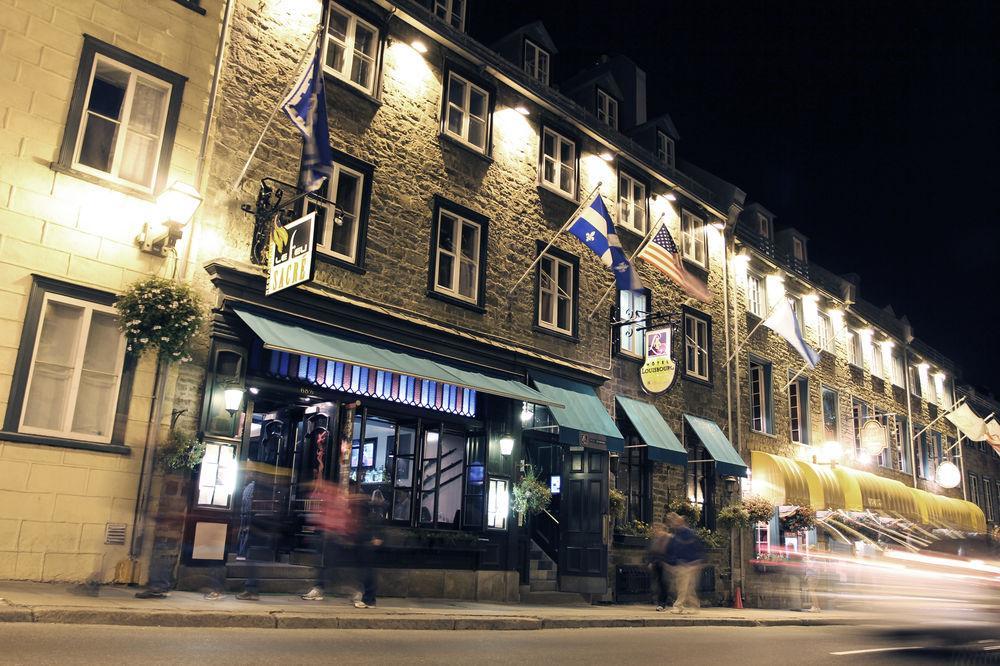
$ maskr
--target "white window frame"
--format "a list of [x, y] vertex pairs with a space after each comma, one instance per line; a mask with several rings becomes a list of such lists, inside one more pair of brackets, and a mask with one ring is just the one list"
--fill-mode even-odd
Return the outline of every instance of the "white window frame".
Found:
[[747, 278], [746, 290], [747, 302], [747, 311], [763, 319], [766, 312], [766, 294], [765, 285], [763, 277], [752, 271], [747, 271]]
[[437, 17], [456, 29], [463, 32], [465, 31], [465, 13], [467, 6], [467, 0], [459, 0], [462, 8], [456, 12], [455, 7], [456, 0], [435, 0], [434, 5], [434, 13]]
[[891, 368], [892, 384], [901, 388], [905, 388], [905, 366], [902, 354], [894, 351], [891, 355], [892, 369]]
[[661, 130], [657, 130], [657, 143], [656, 147], [657, 157], [660, 162], [670, 167], [674, 167], [675, 163], [675, 145], [674, 141], [671, 137]]
[[978, 477], [973, 473], [968, 473], [969, 485], [969, 498], [972, 503], [980, 507], [979, 481]]
[[[490, 107], [491, 101], [490, 92], [459, 74], [453, 71], [449, 71], [444, 93], [444, 100], [445, 108], [443, 130], [446, 135], [483, 154], [487, 152], [489, 143], [490, 121]], [[485, 97], [484, 108], [485, 116], [479, 119], [484, 123], [483, 140], [482, 146], [472, 142], [468, 139], [471, 113], [471, 96], [473, 89]], [[452, 81], [456, 79], [466, 86], [461, 108], [451, 102], [450, 89]], [[456, 133], [450, 130], [450, 118], [454, 107], [462, 113], [462, 124], [460, 132]]]
[[849, 330], [847, 333], [847, 338], [848, 363], [853, 366], [862, 369], [864, 368], [863, 347], [859, 332], [855, 330]]
[[[558, 193], [575, 198], [577, 189], [578, 164], [577, 157], [577, 143], [562, 134], [548, 127], [543, 127], [542, 138], [540, 148], [542, 162], [539, 172], [539, 182], [544, 186]], [[566, 168], [572, 169], [572, 178], [569, 191], [560, 187], [563, 173]], [[571, 166], [565, 166], [561, 161], [562, 148], [567, 145], [572, 149]], [[550, 155], [545, 152], [546, 136], [552, 136], [555, 155]], [[548, 163], [552, 165], [554, 179], [550, 181], [545, 178], [545, 168]]]
[[[93, 175], [101, 179], [146, 192], [153, 192], [158, 180], [159, 170], [167, 119], [174, 90], [170, 83], [99, 53], [95, 53], [79, 122], [76, 141], [73, 152], [72, 168], [81, 172]], [[120, 119], [113, 119], [96, 113], [92, 114], [105, 120], [117, 123], [118, 128], [111, 157], [111, 171], [107, 172], [81, 163], [80, 156], [90, 115], [89, 105], [98, 64], [102, 62], [129, 73], [129, 78], [122, 103]], [[153, 167], [148, 185], [137, 183], [119, 176], [125, 143], [128, 133], [136, 84], [140, 79], [147, 85], [165, 90]]]
[[544, 85], [548, 85], [550, 72], [551, 54], [532, 40], [524, 38], [523, 69], [528, 76], [534, 80]]
[[[807, 420], [808, 402], [808, 381], [802, 378], [797, 378], [788, 384], [790, 429], [790, 438], [793, 443], [802, 444], [808, 444], [807, 428], [808, 424]], [[805, 387], [804, 395], [800, 395], [802, 387]]]
[[[113, 398], [106, 419], [106, 436], [100, 436], [74, 432], [72, 426], [83, 366], [90, 326], [94, 312], [98, 312], [117, 316], [117, 312], [113, 306], [108, 306], [51, 292], [45, 292], [37, 324], [37, 330], [32, 348], [31, 363], [24, 387], [24, 396], [25, 406], [22, 408], [17, 430], [21, 433], [43, 435], [99, 443], [110, 443], [112, 438], [116, 413], [116, 408], [124, 372], [125, 340], [123, 335], [119, 334], [119, 347], [117, 351], [115, 364], [118, 369], [116, 381], [112, 392]], [[66, 410], [63, 416], [64, 429], [58, 430], [29, 426], [24, 423], [27, 412], [26, 403], [31, 394], [31, 389], [37, 359], [38, 347], [42, 335], [48, 303], [53, 301], [84, 309], [83, 316], [80, 326], [81, 334], [74, 352], [72, 377], [66, 401]]]
[[[488, 529], [506, 530], [510, 511], [509, 506], [509, 481], [506, 479], [490, 477], [487, 490], [487, 520], [486, 525]], [[508, 499], [503, 503], [498, 501], [501, 495]], [[505, 503], [508, 510], [505, 513], [500, 510]]]
[[[341, 41], [329, 33], [329, 20], [327, 24], [326, 42], [323, 52], [324, 60], [323, 65], [324, 71], [352, 86], [369, 94], [374, 94], [376, 85], [377, 74], [378, 54], [380, 46], [380, 33], [378, 28], [341, 5], [331, 3], [329, 12], [335, 11], [347, 17], [346, 41]], [[355, 47], [356, 29], [359, 24], [373, 33], [374, 52], [371, 56], [358, 52]], [[354, 81], [351, 76], [354, 61], [357, 56], [369, 61], [370, 82], [366, 85]], [[344, 50], [343, 72], [327, 65], [326, 58], [330, 43], [335, 43]]]
[[[704, 381], [710, 381], [709, 323], [707, 319], [690, 312], [684, 312], [684, 353], [685, 375]], [[693, 339], [688, 330], [688, 322], [693, 322], [692, 330], [694, 334]], [[689, 362], [693, 355], [694, 365]]]
[[833, 388], [828, 386], [821, 386], [820, 393], [820, 400], [823, 435], [825, 440], [827, 436], [826, 430], [827, 426], [827, 419], [828, 413], [826, 408], [825, 395], [830, 392], [834, 397], [833, 415], [835, 433], [833, 439], [835, 441], [839, 441], [840, 437], [840, 401], [840, 392]]
[[[451, 210], [442, 207], [438, 210], [437, 235], [434, 240], [435, 250], [433, 285], [433, 290], [437, 293], [478, 305], [480, 289], [480, 277], [482, 257], [483, 224], [460, 215]], [[463, 261], [461, 254], [462, 234], [466, 226], [474, 228], [476, 232], [473, 292], [471, 296], [463, 294], [459, 291], [461, 270]], [[440, 265], [442, 254], [451, 257], [453, 268], [449, 285], [443, 286], [439, 283]], [[441, 229], [449, 222], [448, 217], [452, 226], [452, 237], [454, 241], [454, 250], [450, 251], [441, 247], [440, 240]]]
[[690, 212], [682, 209], [680, 226], [681, 230], [681, 250], [683, 258], [703, 268], [708, 268], [708, 252], [707, 233], [704, 220]]
[[649, 311], [648, 302], [648, 295], [645, 291], [619, 290], [619, 316], [622, 321], [628, 322], [619, 326], [619, 349], [621, 353], [631, 356], [640, 358], [644, 356], [644, 330]]
[[[771, 434], [771, 427], [770, 400], [767, 377], [771, 367], [769, 363], [751, 360], [749, 365], [750, 406], [750, 426], [752, 431], [765, 434]], [[754, 415], [755, 403], [759, 409], [759, 416]]]
[[884, 360], [880, 343], [872, 339], [871, 344], [871, 366], [870, 371], [872, 375], [882, 378], [885, 376]]
[[805, 248], [804, 244], [801, 239], [794, 237], [792, 238], [793, 250], [793, 258], [798, 261], [803, 262], [805, 261]]
[[983, 498], [984, 501], [983, 506], [985, 515], [987, 522], [993, 522], [994, 518], [993, 513], [993, 496], [992, 479], [982, 476]]
[[596, 114], [599, 121], [612, 128], [617, 130], [619, 121], [618, 110], [619, 112], [618, 100], [602, 89], [597, 87], [597, 109]]
[[822, 312], [817, 312], [817, 342], [820, 350], [832, 353], [834, 350], [834, 337], [832, 321], [828, 314]]
[[[553, 254], [543, 254], [538, 265], [539, 275], [537, 301], [537, 320], [539, 327], [567, 335], [573, 335], [576, 313], [574, 298], [576, 274], [574, 264]], [[558, 326], [558, 307], [560, 298], [567, 300], [569, 307], [569, 316], [568, 327], [562, 328]], [[568, 268], [570, 277], [569, 293], [561, 293], [558, 282], [559, 267]], [[550, 312], [543, 314], [543, 292], [551, 295], [551, 303]], [[550, 286], [547, 290], [541, 275], [546, 272], [550, 277]], [[551, 266], [551, 271], [544, 271], [547, 261]]]
[[619, 171], [619, 225], [643, 235], [648, 231], [649, 218], [648, 211], [648, 193], [646, 184], [623, 171]]
[[354, 219], [354, 228], [351, 245], [352, 253], [348, 255], [333, 251], [332, 246], [333, 229], [335, 224], [337, 208], [318, 201], [310, 201], [310, 205], [319, 208], [323, 208], [325, 212], [322, 237], [316, 237], [316, 249], [320, 253], [352, 263], [356, 263], [359, 242], [363, 196], [366, 174], [338, 163], [334, 162], [332, 175], [324, 182], [324, 196], [331, 201], [336, 202], [336, 193], [341, 175], [345, 173], [358, 178], [358, 185], [355, 195], [355, 200], [351, 214]]
[[762, 238], [770, 239], [770, 223], [767, 217], [761, 214], [758, 214], [758, 233]]

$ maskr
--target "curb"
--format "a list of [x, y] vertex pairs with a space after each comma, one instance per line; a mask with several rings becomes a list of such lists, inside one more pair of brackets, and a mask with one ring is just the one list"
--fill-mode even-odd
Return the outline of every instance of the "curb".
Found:
[[849, 618], [787, 618], [759, 619], [699, 617], [597, 618], [514, 616], [465, 616], [389, 615], [383, 616], [290, 614], [280, 611], [261, 613], [240, 613], [236, 612], [108, 609], [69, 607], [42, 607], [36, 608], [9, 606], [0, 608], [0, 623], [81, 624], [150, 627], [291, 629], [419, 630], [428, 631], [457, 630], [486, 630], [515, 631], [557, 629], [687, 627], [700, 626], [730, 626], [751, 627], [857, 625], [865, 621]]

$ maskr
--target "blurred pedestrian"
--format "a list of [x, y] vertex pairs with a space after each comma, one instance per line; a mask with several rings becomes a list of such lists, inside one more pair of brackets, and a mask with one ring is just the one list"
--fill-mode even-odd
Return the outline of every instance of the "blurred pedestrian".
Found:
[[653, 530], [646, 557], [648, 567], [651, 573], [656, 592], [656, 611], [661, 612], [665, 611], [669, 592], [669, 585], [668, 580], [670, 575], [669, 568], [666, 562], [666, 553], [670, 537], [668, 532], [662, 524], [655, 524]]
[[376, 603], [376, 592], [377, 580], [373, 562], [376, 550], [382, 545], [381, 525], [386, 503], [381, 491], [376, 489], [368, 499], [354, 502], [359, 515], [356, 522], [355, 545], [355, 555], [359, 570], [361, 591], [355, 596], [354, 603], [355, 608], [375, 607]]
[[699, 574], [703, 565], [706, 554], [706, 547], [695, 531], [688, 526], [684, 519], [674, 512], [669, 512], [664, 520], [672, 533], [666, 547], [665, 561], [673, 569], [676, 597], [671, 613], [695, 612], [700, 606], [696, 588]]
[[322, 480], [316, 480], [309, 498], [311, 508], [309, 520], [322, 536], [322, 563], [311, 590], [300, 596], [305, 601], [323, 601], [326, 591], [333, 585], [334, 563], [336, 556], [341, 550], [340, 546], [350, 543], [355, 534], [357, 522], [357, 514], [353, 506], [353, 499], [347, 489], [333, 482]]

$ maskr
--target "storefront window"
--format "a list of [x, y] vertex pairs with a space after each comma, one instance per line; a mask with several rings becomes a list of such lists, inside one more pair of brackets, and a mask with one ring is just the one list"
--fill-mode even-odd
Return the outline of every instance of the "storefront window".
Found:
[[509, 496], [508, 481], [505, 479], [491, 479], [489, 486], [488, 511], [487, 526], [495, 529], [506, 529], [509, 512]]
[[237, 465], [234, 446], [207, 442], [201, 464], [198, 480], [198, 506], [208, 507], [228, 508], [235, 485]]
[[648, 469], [646, 449], [638, 437], [633, 436], [628, 438], [625, 452], [619, 457], [618, 470], [615, 479], [616, 488], [624, 494], [626, 499], [626, 514], [623, 519], [626, 524], [636, 520], [649, 522], [645, 499], [647, 495], [648, 475]]

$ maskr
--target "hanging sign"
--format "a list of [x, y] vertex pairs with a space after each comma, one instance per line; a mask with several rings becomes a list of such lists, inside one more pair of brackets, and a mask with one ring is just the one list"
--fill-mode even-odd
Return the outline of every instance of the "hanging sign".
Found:
[[644, 362], [639, 371], [641, 384], [646, 391], [651, 394], [660, 394], [670, 389], [676, 378], [676, 362], [671, 358], [672, 342], [672, 329], [670, 326], [644, 331]]
[[860, 436], [861, 448], [867, 453], [872, 456], [878, 456], [887, 446], [886, 428], [882, 424], [875, 420], [869, 420], [864, 423], [860, 430]]
[[275, 225], [271, 237], [266, 292], [268, 296], [299, 284], [312, 280], [314, 268], [315, 219], [316, 213], [314, 211], [283, 226]]

